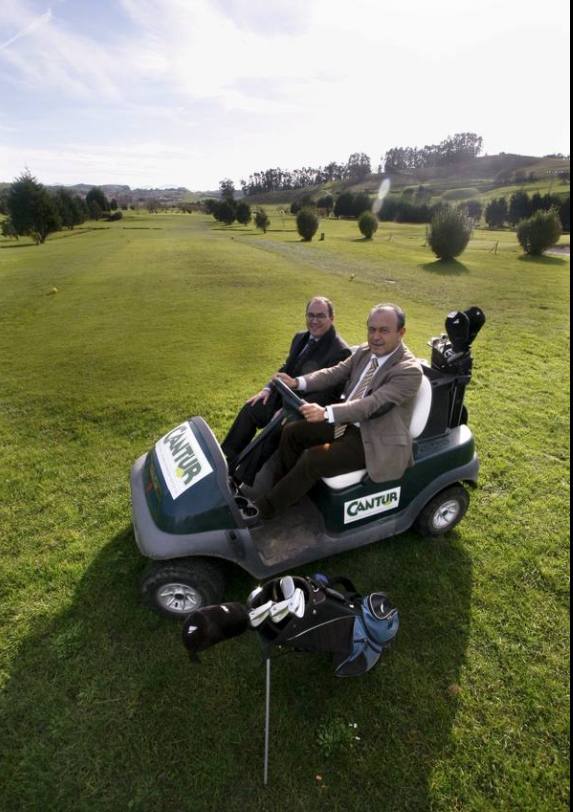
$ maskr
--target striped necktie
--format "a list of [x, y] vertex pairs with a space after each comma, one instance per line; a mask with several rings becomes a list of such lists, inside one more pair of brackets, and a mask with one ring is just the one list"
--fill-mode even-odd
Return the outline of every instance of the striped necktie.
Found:
[[[373, 357], [369, 366], [366, 372], [355, 391], [350, 399], [352, 401], [362, 398], [366, 392], [375, 374], [379, 367], [377, 358]], [[348, 424], [342, 424], [335, 427], [334, 434], [334, 439], [338, 439], [344, 435]]]

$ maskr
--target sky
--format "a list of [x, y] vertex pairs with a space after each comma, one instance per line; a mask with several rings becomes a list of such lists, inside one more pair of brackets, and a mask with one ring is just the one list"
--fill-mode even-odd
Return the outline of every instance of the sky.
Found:
[[237, 185], [255, 171], [277, 166], [286, 169], [346, 162], [352, 152], [368, 153], [374, 168], [389, 147], [434, 144], [459, 131], [481, 134], [488, 155], [503, 151], [530, 155], [569, 154], [569, 2], [561, 0], [271, 0], [2, 0], [0, 19], [0, 181], [9, 182], [27, 168], [44, 184], [126, 184], [135, 187], [185, 186], [192, 190], [216, 189], [222, 178], [231, 178]]

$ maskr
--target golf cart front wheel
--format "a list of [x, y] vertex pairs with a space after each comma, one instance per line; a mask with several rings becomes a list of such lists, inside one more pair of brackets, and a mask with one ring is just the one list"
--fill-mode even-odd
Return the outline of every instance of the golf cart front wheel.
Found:
[[469, 494], [463, 486], [455, 485], [443, 491], [432, 499], [425, 507], [419, 515], [416, 524], [416, 528], [421, 535], [433, 537], [443, 535], [455, 527], [463, 518], [469, 505]]
[[154, 611], [165, 616], [182, 619], [192, 612], [205, 606], [222, 602], [225, 584], [221, 567], [214, 561], [198, 558], [191, 558], [153, 563], [144, 575], [141, 584], [141, 592], [144, 603]]

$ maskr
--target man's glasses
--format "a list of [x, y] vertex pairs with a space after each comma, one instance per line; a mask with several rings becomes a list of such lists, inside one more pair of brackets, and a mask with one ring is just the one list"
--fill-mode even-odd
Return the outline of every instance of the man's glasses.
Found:
[[307, 312], [306, 316], [307, 320], [311, 321], [312, 320], [322, 321], [327, 319], [328, 315], [324, 313], [315, 313]]

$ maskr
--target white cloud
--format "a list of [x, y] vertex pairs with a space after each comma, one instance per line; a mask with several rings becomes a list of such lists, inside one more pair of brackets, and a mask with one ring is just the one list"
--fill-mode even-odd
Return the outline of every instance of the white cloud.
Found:
[[[71, 149], [76, 167], [88, 171], [91, 150], [94, 171], [104, 170], [115, 149], [131, 178], [136, 171], [129, 156], [137, 155], [142, 133], [150, 133], [155, 142], [170, 145], [169, 154], [145, 150], [145, 169], [158, 178], [160, 161], [167, 181], [179, 176], [186, 185], [209, 183], [206, 177], [243, 177], [255, 169], [270, 165], [289, 167], [346, 159], [351, 151], [363, 150], [376, 162], [390, 145], [433, 143], [454, 132], [472, 129], [486, 136], [486, 148], [533, 152], [564, 150], [569, 117], [564, 103], [568, 82], [568, 6], [565, 0], [545, 0], [542, 8], [534, 1], [442, 0], [267, 0], [262, 6], [250, 0], [120, 0], [117, 26], [97, 36], [83, 24], [81, 34], [66, 15], [67, 3], [52, 0], [52, 8], [40, 7], [41, 0], [3, 0], [0, 37], [0, 70], [4, 67], [4, 89], [11, 92], [18, 81], [29, 109], [40, 110], [36, 144], [44, 144], [60, 108], [71, 118], [58, 118], [59, 140], [85, 144], [81, 155]], [[530, 98], [542, 98], [552, 118], [548, 129], [546, 115], [531, 115]], [[548, 70], [531, 70], [530, 54]], [[19, 126], [18, 119], [7, 121], [8, 104], [2, 112], [6, 126]], [[186, 151], [187, 161], [175, 171], [180, 149]], [[547, 81], [558, 74], [561, 83]], [[97, 16], [97, 3], [89, 11]], [[118, 149], [109, 144], [115, 136]]]

